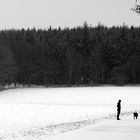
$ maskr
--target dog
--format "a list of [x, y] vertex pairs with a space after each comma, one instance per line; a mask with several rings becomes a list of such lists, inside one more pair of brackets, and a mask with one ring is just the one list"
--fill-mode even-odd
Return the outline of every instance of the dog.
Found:
[[135, 111], [133, 114], [134, 119], [138, 119], [138, 113]]

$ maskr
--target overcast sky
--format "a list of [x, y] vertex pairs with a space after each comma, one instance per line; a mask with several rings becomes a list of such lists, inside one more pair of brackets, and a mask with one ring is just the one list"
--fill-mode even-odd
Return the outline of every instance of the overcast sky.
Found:
[[135, 2], [135, 0], [0, 0], [0, 29], [11, 28], [34, 28], [32, 27], [41, 28], [47, 28], [50, 26], [54, 27], [52, 28], [57, 28], [58, 26], [63, 27], [72, 27], [82, 25], [86, 20], [89, 25], [91, 25], [96, 26], [99, 22], [102, 24], [109, 26], [118, 25], [123, 25], [123, 23], [128, 24], [126, 25], [132, 26], [130, 25], [139, 26], [140, 24], [140, 15], [138, 15], [129, 10], [131, 9], [130, 8], [134, 6]]

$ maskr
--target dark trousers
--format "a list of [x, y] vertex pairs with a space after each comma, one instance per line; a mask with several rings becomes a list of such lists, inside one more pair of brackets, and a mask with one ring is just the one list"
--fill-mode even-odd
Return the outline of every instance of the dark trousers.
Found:
[[119, 110], [117, 110], [117, 119], [121, 119], [119, 118], [120, 114], [121, 111]]

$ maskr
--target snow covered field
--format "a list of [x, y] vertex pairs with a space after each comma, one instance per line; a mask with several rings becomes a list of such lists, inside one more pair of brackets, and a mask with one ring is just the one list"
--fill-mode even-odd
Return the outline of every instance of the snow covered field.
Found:
[[130, 116], [122, 117], [122, 120], [120, 121], [115, 120], [105, 121], [101, 123], [98, 123], [94, 125], [91, 125], [87, 127], [80, 129], [78, 129], [74, 131], [70, 131], [67, 133], [65, 133], [44, 139], [45, 140], [94, 140], [92, 139], [97, 140], [139, 140], [140, 138], [140, 132], [139, 134], [140, 126], [140, 120], [133, 120], [131, 116], [130, 114]]
[[106, 119], [110, 119], [116, 116], [116, 104], [119, 99], [123, 100], [122, 101], [122, 114], [129, 114], [136, 110], [140, 112], [140, 88], [138, 87], [94, 87], [92, 88], [52, 88], [48, 89], [44, 88], [16, 89], [7, 90], [0, 93], [0, 140], [34, 140], [38, 139], [41, 140], [51, 135], [57, 134], [65, 132], [83, 127], [100, 121]]

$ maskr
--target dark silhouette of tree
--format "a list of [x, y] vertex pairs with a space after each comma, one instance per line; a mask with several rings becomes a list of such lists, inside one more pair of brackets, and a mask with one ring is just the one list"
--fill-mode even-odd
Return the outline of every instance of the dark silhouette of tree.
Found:
[[3, 42], [6, 42], [2, 40], [4, 39], [0, 39], [0, 87], [3, 88], [5, 88], [3, 87], [7, 84], [15, 83], [16, 81], [18, 69], [16, 65], [16, 64], [13, 53], [12, 52], [8, 46], [6, 45], [7, 44]]

